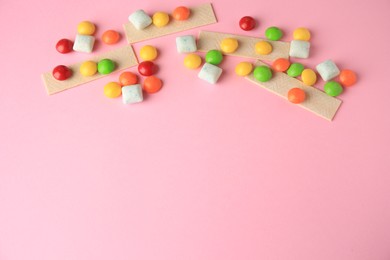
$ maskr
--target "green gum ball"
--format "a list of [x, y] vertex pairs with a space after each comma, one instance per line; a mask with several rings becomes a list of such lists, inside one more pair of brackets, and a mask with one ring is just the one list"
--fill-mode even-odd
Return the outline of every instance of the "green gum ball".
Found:
[[333, 81], [328, 81], [330, 82], [326, 82], [324, 86], [324, 90], [329, 96], [333, 96], [334, 97], [340, 95], [343, 91], [342, 85], [337, 82]]
[[276, 41], [281, 39], [283, 35], [283, 32], [277, 27], [268, 27], [265, 32], [265, 36], [270, 40]]
[[287, 74], [292, 77], [297, 77], [301, 75], [304, 69], [304, 66], [302, 64], [298, 63], [292, 63], [287, 71]]
[[114, 71], [115, 67], [115, 63], [112, 60], [108, 59], [103, 59], [98, 62], [97, 68], [99, 73], [102, 74], [108, 74]]
[[212, 50], [208, 51], [205, 57], [205, 61], [208, 63], [215, 65], [219, 65], [222, 62], [223, 58], [222, 52], [221, 52], [217, 50]]
[[270, 68], [266, 66], [257, 66], [254, 70], [253, 74], [255, 79], [261, 82], [265, 82], [269, 81], [272, 77], [272, 72]]

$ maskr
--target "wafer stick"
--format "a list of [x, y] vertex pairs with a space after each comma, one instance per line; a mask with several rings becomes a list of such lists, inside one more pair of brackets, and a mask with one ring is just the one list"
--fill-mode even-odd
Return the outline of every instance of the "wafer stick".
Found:
[[[266, 82], [260, 82], [255, 79], [253, 73], [246, 77], [246, 79], [259, 86], [266, 89], [271, 92], [280, 96], [285, 99], [287, 99], [287, 94], [290, 89], [296, 87], [303, 89], [306, 93], [306, 97], [305, 101], [298, 105], [327, 120], [331, 121], [335, 115], [342, 102], [342, 101], [336, 98], [330, 96], [318, 89], [314, 87], [304, 85], [301, 81], [295, 78], [291, 77], [284, 73], [280, 72], [273, 72], [273, 76], [270, 81]], [[266, 64], [259, 61], [254, 65], [258, 66]]]
[[153, 24], [142, 30], [138, 30], [129, 22], [123, 25], [126, 36], [128, 43], [134, 43], [146, 40], [163, 36], [187, 30], [206, 25], [212, 24], [217, 22], [213, 9], [212, 5], [209, 3], [203, 4], [193, 8], [190, 8], [191, 14], [188, 20], [180, 21], [174, 20], [172, 19], [166, 26], [159, 28], [153, 25]]
[[256, 54], [255, 47], [256, 43], [260, 41], [266, 39], [253, 37], [231, 34], [216, 32], [205, 31], [201, 31], [199, 34], [197, 43], [198, 47], [198, 51], [205, 52], [215, 49], [220, 50], [220, 44], [223, 39], [228, 38], [234, 38], [238, 40], [239, 46], [237, 50], [233, 53], [224, 54], [227, 55], [236, 56], [246, 58], [261, 59], [259, 60], [273, 61], [278, 58], [289, 58], [290, 43], [286, 42], [276, 41], [272, 41], [266, 40], [273, 46], [273, 50], [270, 54], [266, 55]]
[[[53, 77], [52, 72], [48, 72], [41, 75], [48, 94], [51, 95], [67, 89], [75, 87], [80, 85], [103, 77], [108, 75], [98, 74], [88, 77], [81, 75], [79, 69], [82, 62], [68, 66], [72, 71], [72, 77], [66, 80], [62, 81], [57, 80]], [[110, 59], [114, 61], [116, 65], [115, 71], [121, 70], [137, 65], [138, 63], [133, 50], [131, 46], [126, 45], [126, 46], [116, 49], [94, 57], [88, 58], [89, 60], [97, 62], [102, 59]]]

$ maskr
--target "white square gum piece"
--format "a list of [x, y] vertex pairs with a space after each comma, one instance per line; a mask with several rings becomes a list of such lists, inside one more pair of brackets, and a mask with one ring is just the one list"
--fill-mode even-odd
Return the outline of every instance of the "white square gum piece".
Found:
[[310, 42], [306, 41], [296, 40], [292, 40], [290, 45], [290, 49], [289, 54], [291, 57], [300, 58], [307, 58], [309, 57], [310, 49]]
[[140, 9], [132, 13], [128, 18], [129, 20], [137, 30], [142, 30], [152, 24], [152, 18], [148, 15], [146, 14], [144, 10]]
[[176, 42], [177, 50], [179, 53], [188, 53], [195, 52], [197, 51], [197, 47], [195, 37], [191, 35], [188, 35], [184, 36], [180, 36], [176, 38]]
[[122, 89], [122, 100], [124, 104], [129, 104], [138, 103], [143, 101], [143, 97], [142, 88], [140, 84], [136, 84], [134, 85], [123, 86]]
[[73, 49], [75, 51], [80, 52], [91, 53], [93, 49], [95, 41], [95, 37], [93, 36], [87, 35], [83, 35], [77, 34], [74, 42]]
[[340, 74], [340, 70], [332, 60], [327, 60], [317, 65], [316, 68], [321, 77], [324, 81], [328, 81], [334, 78]]
[[218, 80], [222, 73], [222, 69], [217, 66], [214, 65], [209, 63], [205, 63], [202, 68], [198, 75], [199, 78], [204, 80], [212, 84], [215, 84]]

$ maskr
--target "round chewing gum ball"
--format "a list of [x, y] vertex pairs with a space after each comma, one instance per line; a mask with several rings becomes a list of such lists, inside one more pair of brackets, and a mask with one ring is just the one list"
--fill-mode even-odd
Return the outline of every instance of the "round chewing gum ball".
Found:
[[144, 76], [150, 76], [154, 74], [156, 72], [157, 68], [155, 64], [151, 61], [144, 61], [140, 63], [139, 62], [138, 69], [139, 73]]
[[115, 63], [110, 59], [103, 59], [99, 61], [97, 67], [99, 73], [102, 74], [109, 74], [115, 70]]
[[300, 27], [300, 28], [295, 29], [293, 33], [293, 39], [296, 40], [309, 41], [311, 37], [311, 33], [310, 32], [307, 28]]
[[183, 21], [188, 19], [190, 15], [190, 9], [184, 6], [180, 6], [176, 8], [175, 8], [172, 14], [173, 19], [180, 21]]
[[195, 69], [199, 68], [202, 62], [202, 60], [200, 56], [196, 54], [190, 53], [192, 54], [188, 54], [184, 59], [184, 66], [190, 69]]
[[238, 76], [242, 76], [243, 77], [248, 75], [252, 72], [253, 68], [253, 67], [252, 63], [248, 62], [241, 62], [237, 64], [235, 68], [235, 72]]
[[325, 94], [326, 92], [329, 96], [333, 96], [334, 97], [339, 95], [343, 92], [343, 88], [340, 83], [334, 81], [330, 81], [325, 83], [324, 88]]
[[227, 53], [234, 53], [237, 49], [239, 45], [237, 39], [231, 38], [226, 38], [222, 40], [220, 44], [220, 49], [221, 47], [222, 52]]
[[122, 91], [121, 88], [122, 88], [120, 84], [116, 82], [110, 82], [104, 86], [104, 95], [110, 98], [115, 98], [120, 96]]
[[153, 23], [156, 27], [162, 27], [166, 26], [169, 22], [170, 19], [168, 14], [164, 12], [157, 12], [153, 15], [152, 19]]
[[92, 76], [96, 74], [97, 70], [97, 66], [96, 62], [92, 61], [84, 61], [80, 66], [80, 73], [84, 76]]
[[78, 24], [77, 29], [78, 34], [85, 35], [93, 35], [95, 32], [96, 27], [95, 26], [92, 22], [88, 21], [83, 21]]
[[137, 75], [131, 72], [127, 71], [126, 72], [122, 72], [119, 77], [119, 83], [123, 86], [125, 86], [137, 84], [138, 80], [138, 79]]
[[301, 79], [304, 84], [308, 86], [311, 86], [315, 84], [317, 80], [317, 75], [314, 70], [310, 69], [304, 69], [301, 74]]
[[239, 24], [240, 28], [245, 31], [249, 31], [255, 28], [256, 24], [256, 22], [254, 18], [250, 16], [245, 16], [240, 19]]
[[53, 69], [52, 74], [54, 78], [60, 81], [66, 80], [72, 76], [72, 71], [66, 66], [62, 65], [58, 65]]
[[158, 77], [154, 76], [150, 76], [146, 78], [145, 79], [143, 83], [143, 88], [147, 93], [152, 94], [158, 92], [162, 87], [162, 82]]
[[120, 38], [120, 34], [117, 31], [113, 30], [108, 30], [104, 32], [101, 38], [104, 43], [109, 45], [114, 44], [118, 42]]
[[339, 75], [340, 83], [345, 87], [349, 87], [355, 84], [357, 80], [356, 74], [352, 71], [347, 69], [342, 69]]
[[287, 96], [288, 100], [292, 103], [297, 104], [301, 103], [306, 99], [306, 95], [304, 90], [300, 88], [293, 88], [289, 90]]
[[257, 54], [266, 55], [270, 54], [273, 50], [272, 46], [269, 42], [265, 41], [258, 41], [255, 46], [255, 50]]
[[272, 77], [272, 72], [270, 68], [266, 66], [262, 65], [263, 66], [259, 66], [255, 67], [254, 71], [253, 71], [255, 79], [261, 82], [265, 82], [269, 81]]
[[217, 50], [211, 50], [207, 52], [205, 58], [206, 62], [214, 65], [218, 65], [222, 62], [223, 58], [221, 51]]
[[140, 50], [140, 56], [142, 60], [147, 61], [152, 61], [156, 59], [158, 55], [158, 53], [157, 49], [153, 46], [149, 45], [144, 45]]
[[283, 58], [279, 58], [275, 60], [274, 61], [272, 65], [273, 70], [277, 71], [278, 72], [283, 72], [287, 71], [290, 66], [290, 61], [287, 59]]
[[71, 52], [73, 49], [73, 42], [67, 39], [62, 39], [58, 41], [56, 45], [56, 50], [59, 52], [64, 54], [67, 53]]
[[287, 71], [287, 74], [292, 77], [297, 77], [301, 75], [304, 69], [304, 66], [300, 63], [292, 63]]
[[274, 26], [272, 27], [267, 28], [265, 32], [265, 36], [270, 40], [276, 41], [281, 39], [283, 35], [283, 32], [277, 27]]

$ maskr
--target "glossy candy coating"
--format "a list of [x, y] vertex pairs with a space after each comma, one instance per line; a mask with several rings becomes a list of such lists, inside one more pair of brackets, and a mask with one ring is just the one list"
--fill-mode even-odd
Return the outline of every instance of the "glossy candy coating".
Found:
[[137, 75], [131, 72], [127, 71], [126, 72], [122, 72], [119, 77], [119, 81], [120, 85], [125, 86], [137, 84], [138, 80], [138, 79]]
[[317, 75], [314, 70], [310, 69], [304, 69], [301, 74], [301, 79], [304, 84], [308, 86], [311, 86], [315, 84], [317, 80]]
[[218, 65], [222, 62], [223, 58], [221, 51], [217, 50], [211, 50], [207, 52], [205, 58], [206, 62], [214, 65]]
[[255, 67], [254, 71], [253, 71], [255, 79], [261, 82], [265, 82], [269, 81], [272, 77], [272, 73], [271, 69], [267, 66], [261, 65], [263, 66], [259, 66]]
[[77, 29], [78, 34], [85, 35], [93, 35], [95, 32], [96, 28], [94, 24], [92, 22], [88, 21], [83, 21], [78, 24]]
[[143, 83], [143, 88], [145, 91], [146, 92], [150, 94], [158, 92], [162, 87], [162, 81], [158, 78], [155, 76], [150, 76], [146, 78], [145, 79]]
[[80, 66], [80, 70], [79, 68], [80, 73], [84, 76], [92, 76], [96, 74], [97, 70], [97, 66], [96, 62], [92, 61], [84, 61]]
[[181, 21], [187, 20], [189, 18], [190, 14], [190, 9], [184, 6], [180, 6], [176, 8], [175, 8], [172, 14], [173, 19]]
[[288, 93], [287, 97], [290, 102], [296, 104], [302, 103], [306, 98], [306, 95], [304, 90], [300, 88], [293, 88], [289, 90]]
[[341, 70], [339, 77], [340, 81], [340, 83], [345, 87], [349, 87], [355, 84], [357, 80], [356, 74], [353, 71], [346, 69]]
[[139, 62], [138, 69], [139, 73], [144, 76], [150, 76], [154, 74], [156, 72], [157, 68], [156, 66], [153, 62], [149, 61], [144, 61], [140, 63]]
[[237, 64], [235, 68], [235, 73], [239, 76], [245, 76], [249, 75], [252, 71], [253, 70], [253, 66], [252, 63], [248, 62], [241, 62]]
[[104, 32], [101, 38], [104, 43], [109, 45], [114, 44], [118, 42], [120, 38], [120, 34], [117, 31], [113, 30], [108, 30]]
[[283, 35], [283, 32], [277, 27], [268, 27], [265, 32], [265, 36], [270, 40], [276, 41], [281, 39]]
[[250, 16], [245, 16], [240, 19], [239, 24], [240, 28], [245, 31], [249, 31], [255, 28], [256, 24], [256, 22], [254, 18]]
[[328, 81], [330, 82], [326, 82], [324, 86], [324, 90], [329, 96], [333, 96], [334, 97], [339, 95], [343, 92], [343, 88], [340, 83], [333, 81]]
[[297, 77], [301, 75], [304, 69], [304, 66], [300, 63], [292, 63], [287, 71], [287, 74], [292, 77]]
[[67, 67], [63, 65], [58, 65], [53, 69], [52, 74], [55, 79], [62, 81], [67, 79], [71, 77], [72, 75], [72, 71]]
[[263, 55], [267, 55], [271, 53], [273, 49], [271, 44], [269, 42], [265, 41], [260, 41], [256, 43], [255, 48], [256, 53]]
[[220, 44], [220, 49], [221, 47], [222, 52], [227, 53], [234, 53], [237, 49], [239, 45], [237, 39], [231, 38], [226, 38], [222, 40]]
[[156, 27], [162, 27], [166, 26], [169, 22], [169, 15], [167, 13], [163, 12], [157, 12], [153, 15], [152, 19], [153, 23]]
[[278, 72], [283, 72], [287, 71], [291, 64], [289, 60], [284, 58], [279, 58], [275, 60], [274, 61], [272, 65], [273, 70], [277, 71]]
[[202, 60], [200, 56], [196, 54], [190, 53], [192, 54], [188, 54], [184, 59], [184, 66], [190, 69], [195, 69], [199, 68], [202, 62]]
[[115, 69], [115, 64], [112, 60], [108, 59], [103, 59], [98, 62], [98, 72], [101, 74], [108, 74], [114, 71]]
[[153, 46], [149, 45], [144, 45], [140, 50], [140, 56], [142, 60], [147, 61], [152, 61], [156, 59], [158, 55], [158, 53], [157, 49]]
[[56, 50], [59, 52], [64, 54], [67, 53], [71, 52], [73, 49], [73, 42], [67, 39], [62, 39], [58, 41], [56, 45]]
[[309, 41], [311, 37], [311, 35], [310, 31], [306, 28], [301, 27], [296, 29], [295, 29], [293, 33], [293, 38], [294, 40]]
[[110, 98], [115, 98], [120, 96], [121, 94], [121, 88], [122, 88], [120, 84], [116, 82], [110, 82], [104, 86], [104, 95]]

